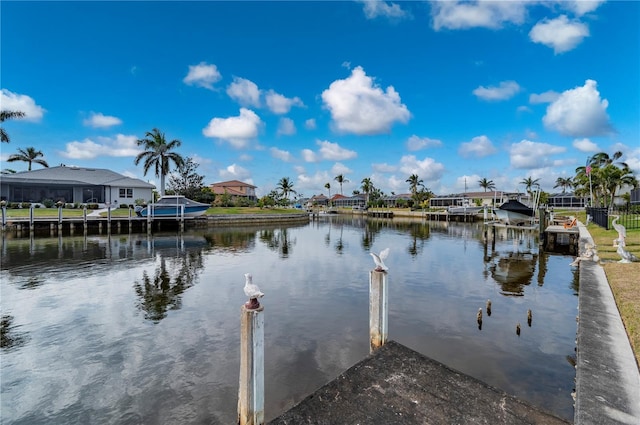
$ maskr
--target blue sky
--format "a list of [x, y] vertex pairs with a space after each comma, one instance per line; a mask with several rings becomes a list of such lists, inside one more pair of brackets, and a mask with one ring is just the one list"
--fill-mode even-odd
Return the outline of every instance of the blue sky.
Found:
[[407, 177], [416, 173], [436, 195], [469, 191], [481, 190], [477, 183], [482, 177], [495, 181], [498, 190], [525, 190], [518, 182], [527, 177], [539, 178], [543, 189], [552, 193], [557, 177], [569, 177], [595, 153], [621, 151], [636, 174], [640, 173], [640, 7], [639, 1], [562, 1], [374, 2], [370, 1], [292, 2], [14, 2], [1, 2], [1, 110], [23, 110], [27, 117], [3, 123], [12, 141], [0, 146], [1, 168], [26, 171], [26, 163], [5, 161], [17, 148], [36, 147], [51, 165], [101, 167], [158, 184], [159, 179], [133, 164], [139, 150], [135, 142], [156, 127], [168, 138], [183, 141], [177, 152], [198, 162], [206, 184], [235, 179], [255, 184], [259, 195], [268, 194], [282, 177], [289, 177], [299, 194], [310, 196], [340, 190], [334, 177], [341, 173], [350, 181], [343, 185], [343, 194], [351, 194], [366, 176], [386, 193], [408, 193]]

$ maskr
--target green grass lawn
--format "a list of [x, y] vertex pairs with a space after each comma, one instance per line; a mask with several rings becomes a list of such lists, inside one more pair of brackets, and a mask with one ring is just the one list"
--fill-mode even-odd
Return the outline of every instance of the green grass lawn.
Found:
[[[617, 248], [613, 246], [613, 240], [617, 238], [617, 232], [613, 229], [607, 230], [591, 222], [587, 228], [595, 243], [600, 260], [613, 294], [637, 361], [640, 366], [640, 262], [628, 263], [629, 264], [619, 263], [620, 257], [616, 252]], [[640, 258], [640, 229], [627, 229], [626, 250], [633, 253], [636, 257]], [[586, 212], [559, 212], [563, 215], [575, 215], [581, 223], [586, 223]]]

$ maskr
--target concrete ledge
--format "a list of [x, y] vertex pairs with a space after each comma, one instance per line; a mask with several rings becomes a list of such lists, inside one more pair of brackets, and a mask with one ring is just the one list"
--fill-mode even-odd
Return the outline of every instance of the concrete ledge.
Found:
[[300, 424], [460, 424], [567, 424], [563, 420], [529, 405], [472, 377], [463, 374], [395, 342], [391, 341], [332, 381], [321, 388], [284, 414], [270, 422], [271, 425]]
[[[640, 373], [604, 271], [600, 265], [593, 261], [580, 261], [579, 322], [577, 334], [577, 357], [575, 423], [582, 425], [620, 424], [640, 424]], [[580, 245], [592, 243], [590, 235]]]

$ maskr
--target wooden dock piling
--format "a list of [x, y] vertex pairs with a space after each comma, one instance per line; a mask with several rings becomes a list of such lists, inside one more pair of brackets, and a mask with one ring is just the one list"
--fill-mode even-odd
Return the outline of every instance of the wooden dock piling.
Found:
[[263, 315], [264, 307], [260, 306], [256, 309], [248, 309], [244, 304], [241, 308], [241, 355], [238, 404], [238, 425], [264, 425], [264, 319]]
[[388, 338], [388, 289], [387, 272], [383, 271], [372, 270], [370, 273], [370, 297], [369, 314], [370, 336], [370, 353], [372, 353], [386, 343]]

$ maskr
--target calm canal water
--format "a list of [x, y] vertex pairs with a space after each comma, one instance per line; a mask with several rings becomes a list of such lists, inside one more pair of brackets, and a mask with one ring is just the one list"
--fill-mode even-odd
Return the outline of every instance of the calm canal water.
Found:
[[[3, 424], [228, 424], [236, 421], [239, 350], [240, 307], [244, 302], [244, 273], [250, 272], [265, 294], [262, 303], [265, 308], [265, 380], [267, 421], [368, 355], [368, 272], [375, 266], [369, 253], [389, 247], [389, 338], [572, 421], [577, 300], [577, 274], [570, 269], [571, 257], [539, 253], [535, 235], [518, 232], [500, 232], [494, 247], [483, 244], [480, 224], [389, 221], [331, 217], [307, 225], [203, 230], [161, 235], [132, 234], [51, 238], [3, 239], [1, 250], [1, 309], [3, 331], [1, 373], [1, 412]], [[485, 312], [481, 330], [476, 321], [477, 310], [489, 299], [493, 302], [491, 317]], [[530, 327], [527, 323], [527, 309], [534, 315]], [[521, 335], [516, 335], [516, 324], [521, 323]]]

